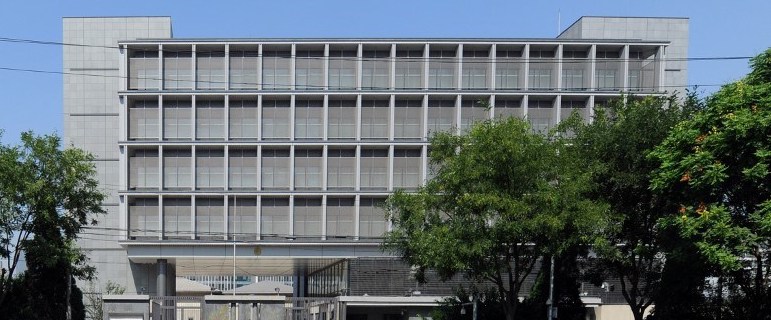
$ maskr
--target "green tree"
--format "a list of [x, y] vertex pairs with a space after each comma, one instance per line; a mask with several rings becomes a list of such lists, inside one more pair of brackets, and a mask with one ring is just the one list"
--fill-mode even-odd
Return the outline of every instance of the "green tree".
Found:
[[666, 197], [652, 191], [650, 184], [650, 176], [658, 167], [658, 162], [646, 156], [660, 143], [664, 140], [675, 125], [689, 116], [699, 103], [693, 95], [689, 95], [684, 106], [678, 105], [676, 98], [650, 97], [640, 99], [630, 96], [614, 101], [605, 108], [598, 108], [591, 123], [583, 122], [575, 115], [562, 125], [563, 129], [574, 132], [571, 150], [591, 172], [592, 189], [590, 193], [592, 200], [609, 204], [613, 217], [613, 228], [608, 229], [609, 233], [593, 244], [597, 258], [593, 267], [598, 280], [608, 277], [620, 279], [621, 293], [637, 320], [643, 319], [646, 310], [654, 301], [664, 265], [663, 250], [659, 235], [658, 220], [677, 209]]
[[526, 277], [533, 269], [539, 259], [551, 255], [555, 255], [579, 243], [584, 243], [604, 225], [604, 207], [583, 198], [587, 183], [588, 175], [578, 170], [566, 152], [563, 156], [564, 141], [553, 139], [534, 132], [525, 121], [515, 118], [478, 123], [466, 134], [458, 136], [442, 132], [431, 137], [431, 165], [436, 168], [435, 177], [413, 193], [395, 191], [386, 202], [386, 210], [393, 222], [393, 230], [386, 235], [383, 248], [400, 255], [408, 262], [421, 270], [432, 269], [445, 279], [462, 272], [471, 279], [491, 283], [498, 291], [506, 319], [517, 318], [518, 296]]
[[[93, 274], [93, 268], [87, 265], [86, 255], [73, 244], [84, 225], [95, 222], [94, 215], [104, 212], [101, 205], [105, 195], [99, 190], [92, 161], [93, 157], [81, 150], [70, 148], [62, 150], [60, 138], [54, 135], [37, 136], [27, 131], [21, 135], [21, 146], [0, 145], [0, 257], [6, 261], [0, 277], [0, 307], [7, 310], [20, 306], [5, 304], [12, 285], [17, 287], [26, 283], [33, 287], [45, 284], [52, 290], [37, 290], [28, 294], [38, 294], [30, 298], [32, 303], [51, 306], [55, 300], [63, 303], [66, 311], [66, 299], [53, 300], [56, 295], [67, 294], [71, 278], [89, 279]], [[17, 271], [18, 261], [23, 253], [27, 259], [28, 270], [25, 274], [26, 281], [14, 282], [14, 278], [19, 276]], [[38, 318], [56, 318], [62, 315], [48, 313]], [[35, 309], [36, 313], [44, 309]]]
[[769, 245], [771, 241], [771, 124], [771, 49], [751, 60], [752, 72], [743, 79], [726, 85], [706, 100], [706, 108], [691, 119], [679, 124], [651, 156], [661, 164], [653, 180], [653, 188], [667, 193], [682, 205], [678, 214], [667, 220], [668, 225], [679, 229], [682, 236], [692, 241], [707, 261], [716, 265], [726, 272], [732, 283], [731, 292], [746, 301], [739, 317], [768, 320], [771, 316], [770, 291]]

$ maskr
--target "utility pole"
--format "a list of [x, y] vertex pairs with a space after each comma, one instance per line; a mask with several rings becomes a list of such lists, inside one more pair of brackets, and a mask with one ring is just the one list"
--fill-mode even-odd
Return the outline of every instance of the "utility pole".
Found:
[[555, 264], [554, 257], [552, 254], [550, 261], [550, 279], [549, 294], [549, 298], [547, 303], [548, 307], [547, 314], [549, 318], [546, 319], [551, 320], [555, 318], [554, 309], [554, 274]]

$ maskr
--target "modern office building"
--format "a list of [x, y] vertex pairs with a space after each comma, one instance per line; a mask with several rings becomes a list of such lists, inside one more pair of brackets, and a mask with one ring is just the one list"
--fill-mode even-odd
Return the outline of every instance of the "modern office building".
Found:
[[[174, 276], [292, 276], [297, 296], [349, 296], [363, 296], [360, 307], [380, 296], [401, 296], [418, 288], [409, 277], [410, 269], [379, 249], [380, 236], [391, 227], [378, 205], [393, 189], [414, 189], [430, 177], [428, 136], [437, 131], [465, 132], [475, 120], [513, 116], [529, 119], [536, 131], [548, 130], [575, 111], [589, 122], [595, 107], [626, 93], [657, 95], [686, 88], [687, 74], [688, 20], [684, 18], [642, 18], [582, 17], [556, 38], [540, 39], [187, 39], [173, 38], [170, 17], [64, 17], [64, 125], [66, 142], [94, 154], [100, 182], [109, 196], [104, 204], [108, 213], [82, 235], [81, 247], [90, 252], [91, 264], [97, 267], [100, 289], [110, 280], [126, 287], [128, 293], [174, 296]], [[450, 294], [446, 286], [435, 284], [422, 289], [423, 296]]]

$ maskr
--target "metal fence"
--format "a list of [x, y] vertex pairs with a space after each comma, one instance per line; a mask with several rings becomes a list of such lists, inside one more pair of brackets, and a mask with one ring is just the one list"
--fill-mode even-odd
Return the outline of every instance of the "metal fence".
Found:
[[254, 302], [232, 301], [207, 301], [202, 297], [172, 296], [157, 296], [150, 299], [150, 307], [151, 319], [156, 320], [329, 320], [336, 319], [336, 300], [332, 298], [287, 298], [285, 302]]

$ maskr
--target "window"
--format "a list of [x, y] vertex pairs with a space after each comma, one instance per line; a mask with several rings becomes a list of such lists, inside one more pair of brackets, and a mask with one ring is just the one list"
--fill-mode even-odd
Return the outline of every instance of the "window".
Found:
[[262, 107], [262, 139], [286, 139], [290, 138], [290, 102], [285, 100], [263, 100]]
[[224, 153], [222, 149], [196, 149], [196, 188], [224, 188]]
[[235, 189], [240, 188], [257, 188], [258, 175], [257, 172], [257, 150], [253, 149], [235, 149], [231, 148], [229, 151], [229, 179], [230, 187]]
[[479, 100], [462, 100], [461, 107], [461, 131], [465, 131], [469, 129], [472, 125], [478, 121], [485, 120], [489, 118], [489, 112], [486, 107], [483, 101]]
[[283, 239], [289, 236], [289, 198], [263, 198], [261, 201], [261, 221], [260, 232], [263, 239]]
[[321, 231], [322, 221], [322, 200], [319, 198], [294, 198], [294, 235], [298, 237], [313, 238], [321, 238], [322, 230]]
[[330, 90], [347, 90], [356, 88], [356, 51], [352, 50], [331, 50], [329, 54], [329, 81], [328, 85]]
[[362, 100], [361, 117], [361, 139], [388, 139], [389, 135], [390, 112], [388, 100]]
[[560, 120], [562, 121], [570, 117], [573, 112], [577, 112], [581, 117], [583, 121], [588, 121], [589, 117], [588, 110], [586, 107], [586, 100], [582, 99], [571, 98], [567, 98], [563, 97], [561, 104], [561, 109]]
[[196, 100], [196, 135], [198, 139], [224, 139], [225, 137], [224, 100], [204, 100]]
[[362, 72], [362, 89], [379, 90], [385, 90], [390, 88], [390, 70], [389, 51], [383, 50], [381, 51], [363, 51]]
[[128, 68], [129, 68], [129, 89], [134, 90], [155, 90], [159, 89], [160, 81], [158, 51], [156, 50], [141, 50], [131, 52]]
[[496, 118], [501, 117], [508, 117], [515, 116], [520, 118], [524, 118], [523, 109], [521, 105], [521, 100], [519, 99], [505, 98], [500, 96], [496, 98], [494, 112]]
[[192, 51], [163, 51], [164, 88], [173, 90], [176, 89], [193, 89], [192, 61]]
[[[537, 90], [548, 90], [553, 89], [551, 82], [551, 75], [552, 69], [537, 68], [534, 64], [529, 71], [529, 88]], [[537, 67], [542, 67], [541, 65]]]
[[198, 89], [226, 89], [227, 81], [225, 73], [225, 55], [224, 51], [215, 51], [207, 52], [198, 51], [196, 54], [196, 80]]
[[529, 86], [530, 89], [541, 90], [555, 90], [556, 84], [552, 83], [553, 73], [556, 69], [555, 50], [541, 50], [535, 49], [530, 51], [530, 67], [528, 76]]
[[396, 89], [423, 89], [423, 64], [422, 60], [423, 54], [423, 50], [397, 50], [396, 54], [395, 77], [395, 85]]
[[291, 55], [290, 51], [267, 50], [263, 52], [263, 89], [268, 90], [286, 90], [290, 89], [290, 67]]
[[129, 116], [129, 139], [135, 140], [150, 139], [158, 139], [159, 135], [159, 125], [158, 102], [157, 98], [150, 100], [140, 100], [132, 101], [128, 110]]
[[422, 178], [422, 166], [421, 149], [394, 149], [393, 172], [393, 179], [394, 188], [415, 189], [421, 184]]
[[320, 189], [322, 185], [322, 168], [323, 164], [322, 159], [322, 149], [295, 149], [295, 168], [294, 172], [295, 176], [295, 189]]
[[328, 105], [328, 139], [354, 139], [356, 136], [356, 110], [355, 101], [351, 100], [329, 100]]
[[601, 90], [612, 91], [621, 89], [621, 84], [617, 82], [621, 67], [620, 50], [598, 50], [596, 53], [597, 60], [595, 64], [596, 69], [595, 72], [595, 82], [597, 90]]
[[232, 240], [233, 239], [239, 239], [243, 240], [248, 239], [254, 240], [258, 232], [257, 227], [257, 201], [255, 198], [247, 197], [233, 197], [229, 199], [228, 220], [228, 229]]
[[231, 139], [256, 139], [258, 136], [259, 125], [258, 116], [258, 104], [257, 100], [231, 100], [229, 103], [229, 134]]
[[521, 69], [521, 58], [522, 54], [521, 51], [501, 50], [496, 52], [496, 89], [521, 89], [519, 74]]
[[395, 100], [394, 121], [394, 139], [419, 139], [423, 137], [423, 108], [421, 100]]
[[225, 232], [224, 227], [224, 202], [223, 198], [196, 198], [196, 239], [222, 239]]
[[532, 126], [533, 131], [537, 132], [544, 133], [551, 129], [553, 122], [554, 124], [553, 118], [554, 112], [552, 100], [530, 99], [528, 105], [528, 119]]
[[304, 50], [296, 52], [295, 67], [295, 76], [296, 88], [302, 90], [319, 90], [323, 89], [323, 79], [324, 55], [323, 51], [314, 51]]
[[363, 149], [361, 151], [360, 163], [361, 161], [360, 177], [361, 189], [387, 189], [388, 185], [388, 149]]
[[616, 71], [618, 70], [612, 69], [596, 69], [596, 85], [598, 90], [615, 90], [619, 88], [616, 85]]
[[163, 198], [163, 221], [164, 225], [163, 229], [164, 233], [164, 238], [169, 239], [190, 239], [192, 235], [191, 201], [190, 198]]
[[192, 107], [191, 100], [185, 99], [163, 99], [163, 111], [164, 139], [190, 139], [192, 136]]
[[323, 101], [307, 100], [297, 100], [295, 103], [295, 139], [323, 139]]
[[163, 151], [164, 188], [190, 188], [192, 185], [191, 150], [181, 150], [167, 149]]
[[262, 149], [262, 178], [262, 185], [263, 189], [289, 189], [289, 179], [290, 165], [289, 150], [281, 149]]
[[329, 149], [327, 159], [327, 181], [328, 189], [353, 189], [355, 185], [356, 158], [354, 149]]
[[258, 66], [259, 60], [259, 56], [257, 51], [236, 51], [232, 50], [229, 52], [230, 60], [229, 64], [230, 72], [230, 89], [251, 89], [253, 90], [258, 88], [259, 80]]
[[326, 234], [328, 238], [354, 237], [354, 232], [355, 210], [353, 198], [327, 198], [327, 227]]
[[129, 211], [129, 238], [151, 238], [158, 239], [160, 232], [158, 200], [157, 198], [135, 198], [130, 200], [129, 201], [128, 209]]
[[382, 205], [383, 199], [368, 198], [360, 198], [359, 221], [359, 235], [362, 240], [369, 238], [373, 240], [380, 240], [380, 238], [387, 230], [387, 222], [385, 216], [385, 211], [380, 206]]
[[456, 125], [455, 100], [429, 100], [428, 107], [428, 130], [429, 134], [441, 131], [451, 131]]
[[160, 186], [158, 149], [139, 149], [133, 151], [129, 159], [129, 180], [131, 189], [153, 188], [157, 188]]
[[462, 88], [467, 89], [486, 89], [487, 87], [490, 64], [489, 53], [487, 50], [476, 50], [472, 51], [464, 51], [462, 70], [463, 74], [462, 79]]
[[458, 67], [455, 50], [431, 50], [429, 53], [429, 89], [449, 89], [457, 87], [455, 80], [455, 75]]
[[584, 74], [583, 69], [563, 69], [562, 80], [562, 89], [565, 90], [574, 91], [585, 90], [584, 81]]

